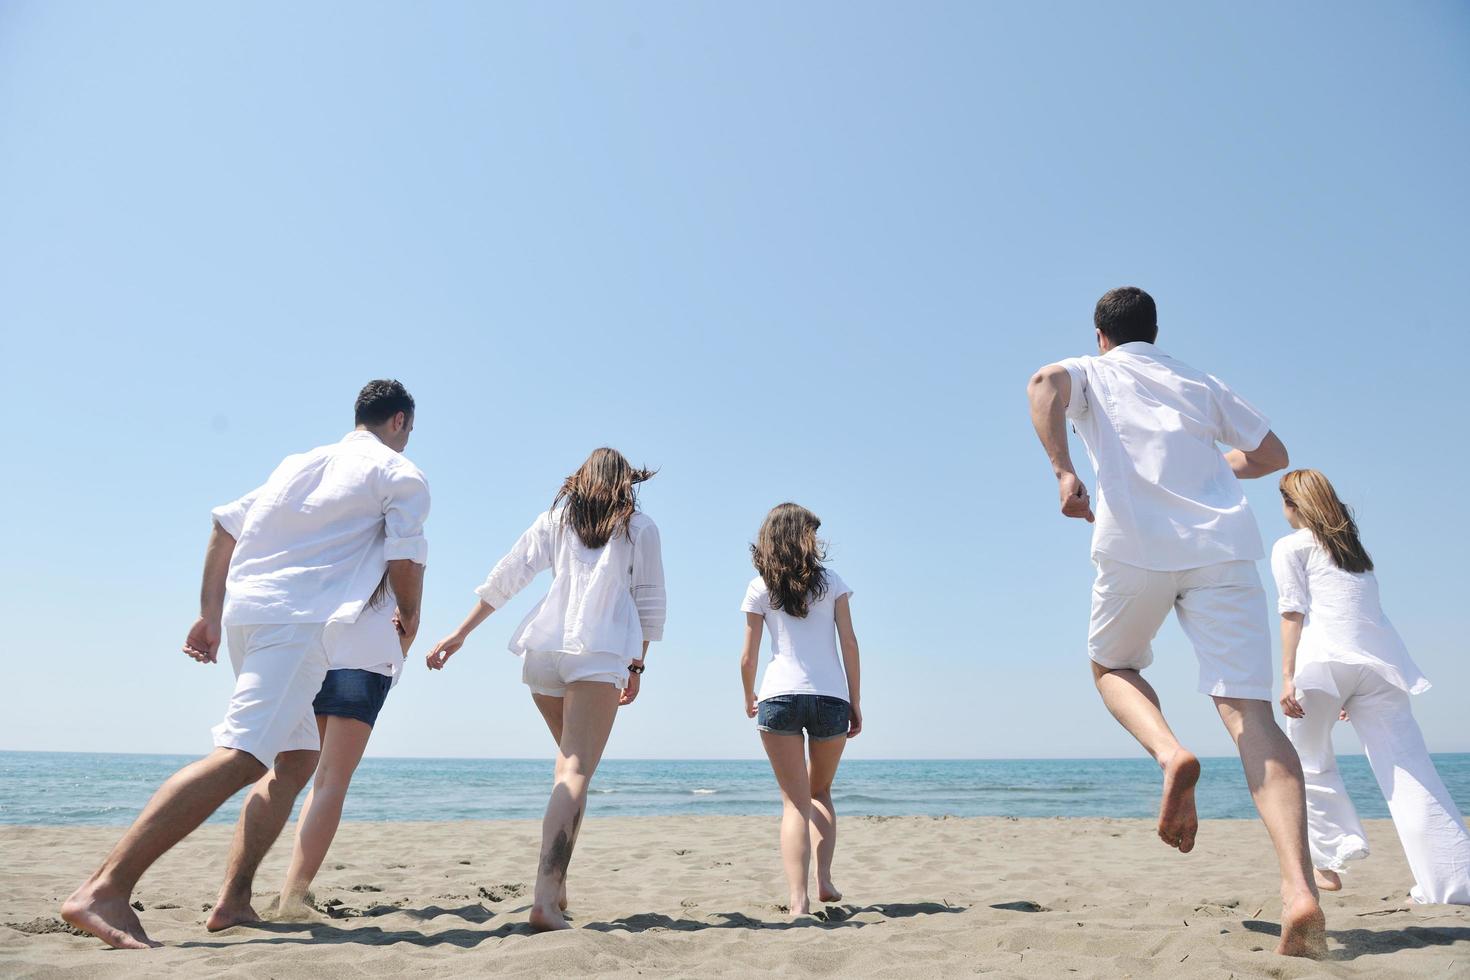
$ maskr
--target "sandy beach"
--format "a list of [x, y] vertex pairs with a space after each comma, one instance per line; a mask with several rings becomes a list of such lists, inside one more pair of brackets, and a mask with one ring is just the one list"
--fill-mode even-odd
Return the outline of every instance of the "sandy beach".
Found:
[[[1148, 821], [1095, 818], [1041, 820], [844, 817], [835, 876], [845, 898], [797, 921], [785, 915], [774, 818], [698, 816], [589, 819], [570, 878], [574, 931], [534, 936], [525, 924], [539, 825], [529, 822], [345, 823], [316, 887], [319, 919], [207, 934], [202, 925], [221, 873], [229, 828], [206, 827], [165, 857], [144, 879], [137, 895], [146, 927], [167, 947], [153, 952], [120, 952], [63, 931], [56, 914], [60, 900], [93, 868], [120, 829], [0, 827], [0, 973], [7, 977], [145, 977], [166, 970], [192, 976], [299, 977], [494, 974], [521, 976], [729, 976], [803, 973], [846, 976], [1295, 977], [1470, 977], [1470, 908], [1408, 905], [1404, 859], [1388, 821], [1369, 822], [1376, 853], [1347, 876], [1347, 891], [1326, 897], [1331, 958], [1317, 963], [1276, 958], [1277, 877], [1269, 844], [1255, 821], [1206, 821], [1195, 853], [1181, 857], [1158, 842]], [[290, 849], [277, 845], [257, 881], [257, 909], [273, 902]]]

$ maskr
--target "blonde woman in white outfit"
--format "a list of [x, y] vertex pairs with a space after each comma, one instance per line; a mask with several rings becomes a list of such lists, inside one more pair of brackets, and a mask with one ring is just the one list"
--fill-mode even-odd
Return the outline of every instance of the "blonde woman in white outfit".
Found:
[[430, 669], [442, 669], [474, 629], [548, 567], [554, 576], [550, 592], [524, 619], [511, 638], [510, 651], [523, 659], [523, 677], [558, 746], [554, 786], [543, 823], [543, 839], [530, 923], [537, 930], [566, 929], [566, 875], [585, 807], [588, 787], [608, 740], [618, 707], [636, 699], [649, 642], [662, 638], [666, 603], [659, 534], [653, 521], [637, 509], [635, 486], [651, 477], [651, 471], [633, 468], [618, 451], [601, 447], [563, 484], [550, 510], [540, 515], [476, 591], [480, 600], [458, 629], [435, 646], [426, 659]]
[[1387, 802], [1416, 883], [1409, 893], [1415, 902], [1470, 904], [1470, 830], [1435, 769], [1410, 707], [1410, 697], [1430, 687], [1382, 610], [1372, 560], [1361, 543], [1353, 517], [1324, 475], [1312, 469], [1287, 472], [1280, 482], [1285, 517], [1296, 531], [1276, 542], [1271, 556], [1282, 620], [1283, 688], [1280, 704], [1288, 719], [1287, 731], [1301, 758], [1305, 775], [1310, 849], [1320, 888], [1338, 891], [1346, 862], [1368, 856], [1366, 836], [1338, 771], [1330, 735], [1336, 721], [1346, 719], [1353, 724]]

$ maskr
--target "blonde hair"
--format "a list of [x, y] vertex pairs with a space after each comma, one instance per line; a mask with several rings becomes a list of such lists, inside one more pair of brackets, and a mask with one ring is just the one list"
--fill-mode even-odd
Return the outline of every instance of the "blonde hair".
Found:
[[1342, 502], [1329, 480], [1318, 470], [1300, 469], [1288, 472], [1281, 478], [1279, 488], [1284, 501], [1294, 509], [1336, 566], [1351, 573], [1362, 573], [1374, 570], [1372, 559], [1360, 541], [1358, 529], [1350, 508]]

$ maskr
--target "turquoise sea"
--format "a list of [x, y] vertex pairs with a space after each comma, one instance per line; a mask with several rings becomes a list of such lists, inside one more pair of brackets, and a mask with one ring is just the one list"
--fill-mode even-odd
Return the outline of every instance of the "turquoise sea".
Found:
[[[1065, 760], [848, 760], [842, 764], [833, 792], [839, 814], [1056, 817], [1063, 816], [1150, 817], [1156, 812], [1159, 776], [1149, 759]], [[550, 760], [368, 758], [361, 763], [346, 805], [345, 819], [383, 821], [536, 818], [545, 807], [552, 771]], [[160, 782], [194, 757], [120, 754], [0, 752], [0, 824], [61, 824], [122, 825], [131, 821]], [[594, 779], [590, 816], [690, 814], [775, 814], [780, 806], [775, 782], [766, 761], [605, 760]], [[1242, 818], [1255, 816], [1237, 758], [1206, 759], [1197, 799], [1202, 818]], [[1365, 819], [1389, 815], [1363, 756], [1342, 756], [1340, 762], [1351, 795]], [[1436, 765], [1462, 810], [1470, 810], [1470, 753], [1435, 755]], [[234, 821], [238, 800], [217, 812], [213, 822]]]

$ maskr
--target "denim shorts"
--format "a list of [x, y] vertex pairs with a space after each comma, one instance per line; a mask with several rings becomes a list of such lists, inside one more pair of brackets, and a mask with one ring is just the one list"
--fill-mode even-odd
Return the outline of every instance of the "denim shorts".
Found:
[[785, 694], [764, 699], [758, 703], [757, 728], [762, 731], [785, 735], [802, 735], [803, 729], [812, 741], [822, 741], [845, 737], [849, 729], [850, 704], [841, 698], [810, 694]]
[[355, 719], [373, 726], [392, 686], [392, 677], [375, 672], [361, 669], [334, 669], [328, 671], [322, 686], [313, 703], [314, 714]]

